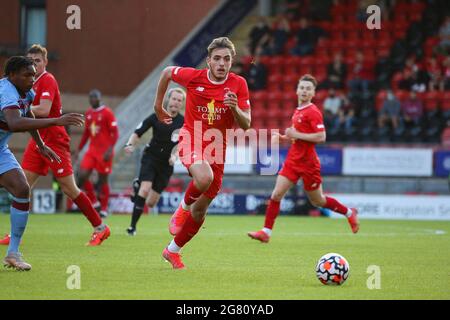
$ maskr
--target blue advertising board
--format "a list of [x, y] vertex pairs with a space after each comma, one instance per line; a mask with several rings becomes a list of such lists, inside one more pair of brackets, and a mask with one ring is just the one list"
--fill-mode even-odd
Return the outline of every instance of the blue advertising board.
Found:
[[[317, 148], [316, 150], [320, 160], [321, 164], [321, 175], [338, 175], [342, 174], [342, 149], [332, 148]], [[261, 173], [261, 169], [270, 167], [274, 158], [269, 150], [266, 155], [258, 154], [258, 160], [256, 166], [256, 173], [259, 174]], [[279, 168], [281, 168], [286, 158], [288, 151], [287, 147], [279, 150]]]
[[434, 153], [435, 165], [435, 175], [439, 177], [448, 177], [450, 174], [450, 151], [446, 150], [440, 150], [442, 151], [437, 151]]

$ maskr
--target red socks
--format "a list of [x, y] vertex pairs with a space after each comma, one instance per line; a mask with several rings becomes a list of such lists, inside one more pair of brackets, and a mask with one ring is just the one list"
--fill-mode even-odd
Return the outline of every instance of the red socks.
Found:
[[102, 224], [102, 221], [97, 211], [93, 208], [92, 204], [89, 199], [84, 192], [81, 191], [77, 198], [73, 199], [74, 202], [90, 222], [93, 227], [96, 227]]
[[184, 203], [187, 205], [191, 205], [193, 203], [200, 197], [203, 192], [200, 191], [195, 187], [194, 182], [192, 179], [185, 193], [184, 199]]
[[340, 203], [336, 199], [326, 196], [326, 203], [324, 207], [329, 209], [333, 211], [341, 214], [346, 215], [348, 211], [348, 208]]
[[106, 184], [101, 185], [100, 191], [101, 193], [99, 197], [100, 198], [101, 210], [104, 211], [108, 211], [108, 204], [110, 192], [110, 188], [108, 183], [104, 183]]
[[197, 233], [202, 225], [204, 221], [203, 219], [200, 223], [199, 223], [194, 220], [190, 214], [187, 218], [185, 223], [182, 228], [179, 232], [175, 237], [174, 240], [177, 246], [182, 247], [194, 237]]
[[272, 229], [280, 210], [280, 203], [281, 202], [270, 199], [267, 207], [266, 212], [264, 227], [270, 229]]
[[94, 186], [91, 181], [87, 180], [82, 187], [85, 191], [86, 194], [91, 202], [93, 203], [97, 202], [97, 200], [95, 192]]

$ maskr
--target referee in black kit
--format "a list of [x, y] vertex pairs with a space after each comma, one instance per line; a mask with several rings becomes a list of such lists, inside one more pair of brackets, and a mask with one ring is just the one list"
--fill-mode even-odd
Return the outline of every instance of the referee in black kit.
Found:
[[134, 236], [136, 233], [136, 225], [142, 213], [145, 203], [151, 209], [158, 203], [161, 193], [167, 186], [174, 169], [174, 164], [177, 158], [178, 131], [183, 125], [184, 121], [184, 117], [180, 114], [180, 110], [185, 103], [186, 95], [184, 90], [180, 88], [174, 88], [168, 91], [168, 97], [165, 102], [164, 106], [173, 119], [171, 124], [168, 125], [159, 121], [156, 115], [152, 114], [143, 121], [136, 129], [129, 139], [125, 147], [125, 151], [128, 155], [134, 152], [136, 144], [142, 135], [151, 128], [153, 128], [153, 137], [148, 145], [147, 144], [143, 152], [138, 180], [133, 183], [135, 187], [134, 205], [130, 227], [126, 230], [129, 236]]

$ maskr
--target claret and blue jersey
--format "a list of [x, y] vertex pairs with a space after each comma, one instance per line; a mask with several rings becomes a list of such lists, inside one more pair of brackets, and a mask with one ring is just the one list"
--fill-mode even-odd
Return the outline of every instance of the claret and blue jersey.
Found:
[[30, 109], [30, 106], [34, 98], [34, 94], [31, 90], [22, 98], [16, 88], [7, 78], [4, 78], [0, 80], [0, 175], [13, 169], [20, 169], [21, 167], [8, 147], [8, 142], [12, 132], [10, 132], [4, 114], [4, 110], [9, 109], [19, 109], [21, 116], [25, 116]]
[[30, 110], [30, 106], [34, 98], [34, 94], [32, 90], [27, 93], [25, 97], [21, 97], [18, 91], [14, 85], [6, 78], [2, 78], [0, 81], [0, 149], [4, 149], [7, 145], [9, 138], [12, 134], [9, 130], [8, 126], [5, 119], [4, 110], [9, 109], [16, 109], [20, 110], [21, 116], [26, 116], [27, 112]]

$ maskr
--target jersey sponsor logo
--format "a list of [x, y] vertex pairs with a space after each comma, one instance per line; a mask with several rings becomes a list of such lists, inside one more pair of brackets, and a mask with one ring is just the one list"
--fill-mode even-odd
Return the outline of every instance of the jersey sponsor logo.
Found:
[[228, 108], [224, 107], [220, 107], [215, 105], [215, 99], [212, 99], [207, 105], [206, 107], [202, 106], [197, 106], [197, 112], [203, 113], [202, 114], [202, 119], [208, 120], [208, 125], [213, 125], [215, 120], [221, 120], [221, 115], [226, 113], [226, 112]]
[[205, 88], [200, 86], [196, 88], [196, 91], [202, 92], [206, 89]]

